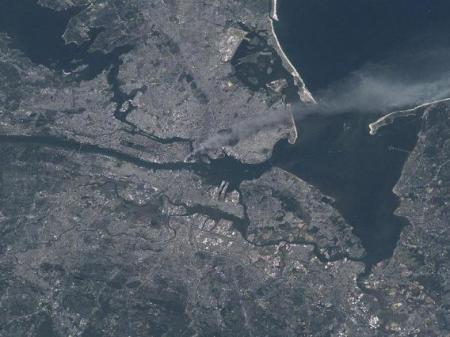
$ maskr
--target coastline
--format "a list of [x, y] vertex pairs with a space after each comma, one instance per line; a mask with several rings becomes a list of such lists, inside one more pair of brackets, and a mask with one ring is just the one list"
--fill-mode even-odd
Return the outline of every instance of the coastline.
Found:
[[424, 103], [417, 106], [413, 108], [402, 110], [392, 112], [385, 115], [380, 118], [374, 122], [369, 124], [369, 131], [370, 135], [375, 135], [380, 128], [384, 127], [393, 123], [396, 118], [406, 117], [416, 115], [419, 109], [432, 106], [439, 103], [443, 102], [450, 101], [450, 98], [447, 98], [439, 100]]
[[278, 4], [278, 0], [272, 0], [270, 15], [270, 17], [272, 20], [279, 21], [279, 19], [277, 14]]
[[310, 91], [307, 89], [306, 85], [295, 67], [287, 56], [282, 47], [278, 39], [274, 26], [274, 21], [279, 21], [278, 12], [278, 0], [272, 0], [270, 14], [269, 18], [272, 36], [273, 36], [275, 43], [275, 47], [279, 56], [282, 60], [283, 65], [292, 76], [295, 84], [298, 88], [298, 93], [300, 100], [304, 103], [311, 103], [315, 104], [317, 103]]

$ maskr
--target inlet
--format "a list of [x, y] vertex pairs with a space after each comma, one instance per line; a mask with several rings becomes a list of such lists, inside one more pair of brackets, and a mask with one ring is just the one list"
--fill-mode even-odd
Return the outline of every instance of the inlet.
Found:
[[[448, 17], [450, 2], [441, 0], [342, 0], [302, 0], [296, 1], [280, 0], [278, 12], [279, 21], [275, 23], [275, 31], [285, 52], [297, 69], [314, 96], [320, 100], [321, 93], [368, 67], [383, 69], [393, 80], [413, 85], [439, 78], [450, 71], [450, 21]], [[365, 262], [369, 269], [375, 264], [392, 256], [403, 227], [408, 224], [406, 220], [393, 214], [400, 201], [392, 191], [399, 178], [406, 159], [416, 143], [420, 124], [420, 118], [402, 118], [373, 137], [368, 134], [368, 124], [389, 111], [381, 111], [373, 101], [367, 109], [372, 114], [347, 111], [334, 114], [312, 116], [298, 121], [299, 137], [297, 144], [279, 143], [274, 152], [273, 163], [316, 186], [335, 199], [335, 205], [354, 229], [354, 234], [360, 238], [366, 251]]]
[[64, 71], [72, 73], [71, 78], [75, 80], [91, 80], [105, 70], [116, 67], [121, 63], [120, 56], [130, 50], [132, 46], [121, 46], [108, 53], [104, 53], [100, 51], [91, 51], [90, 47], [102, 29], [97, 27], [89, 32], [90, 40], [80, 45], [72, 43], [66, 44], [62, 37], [71, 18], [80, 13], [85, 7], [78, 7], [60, 11], [56, 11], [39, 5], [38, 0], [0, 0], [0, 32], [6, 33], [10, 39], [10, 47], [19, 51], [33, 62], [58, 72]]

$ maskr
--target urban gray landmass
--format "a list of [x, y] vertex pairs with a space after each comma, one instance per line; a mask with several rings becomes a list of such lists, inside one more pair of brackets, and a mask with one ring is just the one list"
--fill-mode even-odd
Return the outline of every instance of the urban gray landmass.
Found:
[[[73, 0], [39, 0], [39, 4], [57, 11], [80, 8], [68, 23], [64, 38], [66, 42], [89, 46], [89, 53], [114, 59], [110, 66], [96, 73], [88, 63], [70, 71], [35, 63], [12, 44], [8, 34], [0, 33], [0, 337], [19, 337], [278, 336], [350, 337], [389, 336], [448, 337], [450, 333], [450, 206], [450, 125], [448, 101], [435, 104], [416, 112], [421, 124], [417, 143], [410, 153], [393, 192], [400, 198], [396, 214], [408, 220], [391, 259], [379, 262], [369, 272], [364, 263], [364, 248], [329, 196], [307, 182], [268, 163], [275, 145], [284, 138], [294, 142], [298, 134], [285, 98], [298, 89], [276, 51], [270, 20], [270, 1], [255, 0], [201, 1], [153, 0], [91, 1]], [[216, 148], [201, 146], [216, 134], [227, 134], [234, 125], [275, 114], [285, 115], [280, 122], [241, 139], [232, 139]], [[243, 64], [262, 74], [260, 78], [241, 79], [236, 71]], [[244, 44], [252, 44], [254, 53], [236, 61], [235, 52]], [[261, 55], [269, 60], [267, 64], [257, 61]], [[237, 168], [230, 175], [227, 165]]]

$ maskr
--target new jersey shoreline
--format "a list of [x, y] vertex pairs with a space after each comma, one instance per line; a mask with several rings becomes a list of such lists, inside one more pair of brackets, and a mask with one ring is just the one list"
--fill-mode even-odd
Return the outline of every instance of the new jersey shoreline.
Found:
[[282, 47], [280, 43], [277, 35], [275, 31], [274, 22], [279, 21], [278, 12], [278, 0], [272, 0], [270, 15], [270, 24], [271, 30], [275, 43], [275, 47], [279, 55], [282, 60], [283, 65], [289, 72], [293, 76], [295, 84], [298, 88], [298, 93], [301, 101], [305, 103], [317, 103], [313, 96], [307, 88], [306, 85], [295, 67], [287, 56]]

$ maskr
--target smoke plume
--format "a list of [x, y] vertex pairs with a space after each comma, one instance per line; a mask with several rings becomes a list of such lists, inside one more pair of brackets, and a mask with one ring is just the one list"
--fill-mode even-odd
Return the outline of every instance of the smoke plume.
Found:
[[[421, 39], [422, 48], [416, 48], [411, 53], [411, 48], [398, 51], [394, 54], [389, 55], [377, 63], [368, 63], [353, 72], [343, 79], [330, 85], [323, 90], [318, 91], [315, 96], [317, 104], [294, 104], [291, 108], [296, 121], [311, 115], [332, 115], [352, 112], [381, 114], [400, 109], [413, 107], [429, 101], [433, 101], [450, 97], [450, 48], [445, 47], [431, 48]], [[212, 136], [199, 145], [193, 154], [197, 154], [206, 150], [219, 148], [228, 145], [232, 145], [264, 130], [286, 122], [287, 118], [286, 114], [261, 114], [258, 119], [245, 120], [237, 124], [230, 126], [230, 130]]]
[[381, 63], [376, 64], [372, 63], [367, 64], [340, 81], [334, 83], [316, 94], [317, 106], [299, 107], [293, 112], [300, 118], [309, 114], [336, 114], [349, 112], [370, 113], [386, 113], [398, 109], [411, 107], [427, 102], [450, 97], [450, 49], [445, 48], [430, 50], [425, 50], [419, 53], [393, 56]]
[[193, 152], [189, 157], [196, 155], [205, 151], [219, 148], [223, 146], [233, 145], [240, 141], [244, 140], [259, 132], [272, 128], [281, 124], [286, 123], [290, 120], [288, 113], [278, 111], [277, 113], [260, 114], [257, 119], [247, 119], [233, 125], [228, 129], [220, 132], [210, 137], [201, 143]]

